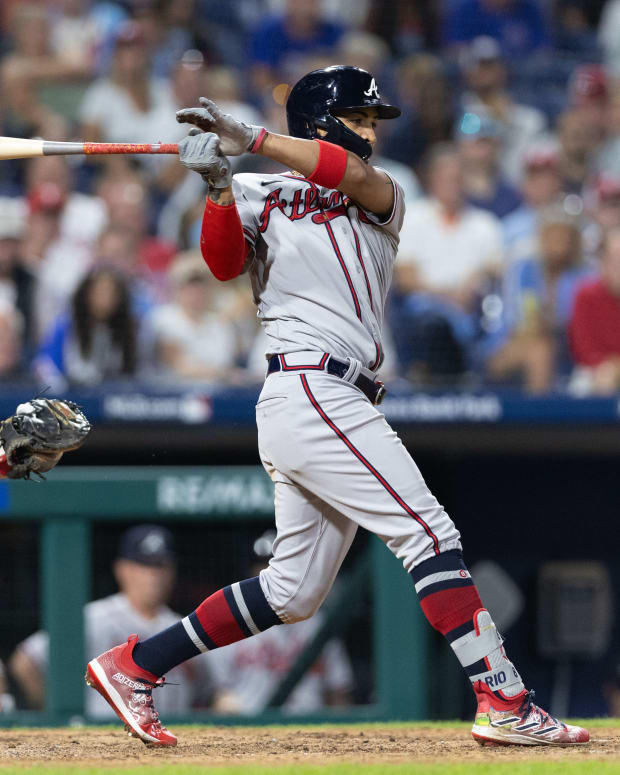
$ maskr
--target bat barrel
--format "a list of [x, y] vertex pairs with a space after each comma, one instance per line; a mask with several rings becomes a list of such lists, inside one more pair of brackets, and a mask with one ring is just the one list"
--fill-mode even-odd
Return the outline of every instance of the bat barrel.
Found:
[[178, 148], [177, 143], [154, 143], [150, 144], [132, 143], [92, 143], [43, 141], [43, 155], [69, 155], [74, 154], [97, 155], [122, 154], [178, 154]]

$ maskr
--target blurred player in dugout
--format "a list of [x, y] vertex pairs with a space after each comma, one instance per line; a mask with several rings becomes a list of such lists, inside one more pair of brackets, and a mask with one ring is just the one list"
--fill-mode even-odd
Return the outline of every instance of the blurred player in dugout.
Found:
[[[166, 604], [174, 584], [176, 569], [176, 557], [172, 537], [167, 529], [153, 525], [140, 525], [130, 529], [122, 535], [113, 568], [113, 572], [120, 591], [110, 596], [90, 602], [84, 609], [86, 658], [90, 659], [123, 639], [126, 632], [136, 632], [142, 637], [148, 637], [180, 620], [181, 616], [170, 609]], [[19, 644], [10, 658], [8, 667], [29, 706], [33, 708], [43, 708], [45, 697], [45, 679], [48, 662], [48, 634], [39, 630]], [[170, 715], [187, 713], [193, 708], [207, 706], [211, 700], [213, 687], [207, 659], [203, 656], [198, 659], [187, 662], [171, 671], [171, 687], [160, 699], [163, 708]], [[85, 694], [85, 711], [89, 716], [111, 718], [114, 714], [101, 696], [94, 692]]]
[[[290, 670], [300, 654], [319, 629], [323, 620], [322, 612], [318, 613], [308, 619], [271, 628], [253, 637], [231, 644], [225, 648], [209, 652], [208, 657], [215, 689], [213, 709], [221, 713], [240, 714], [254, 714], [264, 709], [273, 693]], [[343, 645], [337, 638], [328, 641], [319, 657], [299, 682], [283, 706], [284, 710], [291, 713], [307, 713], [319, 710], [325, 706], [340, 706], [350, 704], [353, 685], [352, 667]], [[254, 562], [250, 568], [250, 576], [257, 576], [268, 564], [276, 534], [268, 530], [253, 543]]]

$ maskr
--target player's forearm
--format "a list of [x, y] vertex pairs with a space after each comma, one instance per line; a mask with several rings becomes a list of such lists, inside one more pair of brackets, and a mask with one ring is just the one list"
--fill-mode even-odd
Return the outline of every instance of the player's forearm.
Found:
[[[326, 164], [321, 149], [321, 142], [275, 134], [267, 132], [257, 152], [304, 175], [320, 185], [339, 190], [366, 209], [379, 214], [389, 212], [393, 206], [394, 194], [390, 179], [384, 174], [365, 162], [355, 154], [332, 144], [324, 143], [335, 154], [332, 162]], [[331, 178], [332, 164], [338, 164], [342, 158], [342, 173], [337, 173], [334, 180], [327, 182], [322, 177]]]

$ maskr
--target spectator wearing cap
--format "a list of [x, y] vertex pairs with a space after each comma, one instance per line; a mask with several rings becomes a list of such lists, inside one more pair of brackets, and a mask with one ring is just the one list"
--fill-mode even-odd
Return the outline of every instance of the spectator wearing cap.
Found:
[[213, 280], [198, 250], [179, 254], [170, 271], [170, 278], [174, 299], [169, 303], [154, 308], [147, 322], [147, 337], [152, 343], [155, 361], [162, 375], [178, 380], [218, 382], [242, 379], [242, 373], [235, 367], [237, 355], [237, 342], [233, 325], [216, 311]]
[[503, 219], [503, 226], [507, 263], [533, 255], [536, 250], [537, 229], [539, 214], [542, 209], [558, 201], [562, 188], [559, 164], [559, 151], [555, 143], [547, 142], [531, 146], [526, 152], [523, 159], [523, 171], [521, 187], [522, 205]]
[[517, 190], [504, 179], [499, 167], [498, 155], [500, 150], [499, 129], [497, 122], [485, 115], [479, 116], [472, 113], [465, 113], [458, 122], [457, 141], [463, 165], [463, 179], [466, 198], [470, 205], [489, 211], [501, 219], [519, 207], [521, 198]]
[[[112, 572], [120, 592], [86, 604], [84, 611], [85, 641], [85, 657], [87, 661], [100, 652], [125, 639], [128, 633], [138, 633], [141, 638], [146, 638], [176, 623], [181, 617], [166, 605], [175, 583], [176, 554], [171, 533], [159, 525], [141, 525], [130, 529], [122, 535]], [[10, 658], [9, 669], [20, 690], [23, 701], [29, 708], [42, 708], [45, 700], [45, 681], [48, 665], [49, 639], [46, 631], [38, 631], [19, 644]], [[204, 655], [172, 670], [167, 677], [171, 685], [159, 699], [163, 711], [170, 715], [187, 713], [196, 705], [206, 706], [210, 693], [210, 673]], [[88, 715], [94, 718], [112, 718], [113, 712], [97, 693], [85, 692], [85, 708]]]
[[488, 117], [498, 122], [501, 145], [500, 164], [505, 175], [512, 183], [518, 183], [521, 171], [521, 159], [526, 149], [545, 132], [547, 122], [542, 112], [532, 107], [517, 103], [512, 98], [507, 89], [508, 73], [505, 61], [506, 53], [495, 39], [485, 35], [473, 39], [463, 51], [460, 60], [466, 87], [461, 102], [462, 111]]
[[540, 4], [535, 0], [457, 0], [457, 2], [448, 4], [444, 15], [442, 35], [444, 43], [449, 46], [457, 46], [465, 44], [482, 35], [487, 35], [496, 40], [506, 55], [512, 58], [529, 55], [548, 46], [549, 40], [545, 19]]
[[577, 367], [571, 382], [572, 390], [581, 394], [593, 393], [603, 395], [611, 395], [620, 391], [620, 226], [615, 226], [606, 233], [601, 252], [600, 273], [583, 284], [578, 290], [569, 329], [571, 349]]
[[568, 376], [571, 366], [567, 334], [568, 322], [572, 313], [577, 287], [592, 272], [583, 262], [579, 222], [559, 205], [553, 205], [540, 212], [538, 231], [538, 250], [536, 255], [510, 264], [506, 271], [503, 296], [504, 310], [503, 328], [486, 342], [488, 357], [487, 365], [490, 377], [500, 382], [515, 381], [530, 393], [544, 393], [556, 386], [559, 376]]
[[398, 359], [404, 375], [415, 373], [416, 378], [459, 378], [473, 366], [473, 346], [477, 328], [479, 299], [489, 283], [502, 274], [502, 237], [500, 220], [490, 213], [467, 204], [463, 189], [462, 159], [456, 145], [445, 144], [434, 147], [427, 158], [426, 177], [427, 195], [408, 207], [404, 219], [394, 277], [394, 293], [392, 299], [392, 327]]

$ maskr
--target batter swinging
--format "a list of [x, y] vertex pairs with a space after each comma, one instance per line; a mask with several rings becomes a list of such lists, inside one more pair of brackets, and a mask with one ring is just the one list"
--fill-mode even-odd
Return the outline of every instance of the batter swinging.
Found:
[[[310, 72], [293, 89], [286, 105], [290, 138], [239, 123], [203, 97], [201, 107], [178, 111], [178, 120], [198, 127], [179, 146], [181, 163], [205, 177], [209, 185], [201, 238], [202, 255], [216, 277], [227, 281], [247, 269], [269, 344], [266, 381], [256, 407], [260, 456], [274, 483], [277, 536], [270, 565], [257, 577], [236, 583], [210, 596], [181, 622], [142, 642], [136, 636], [88, 663], [87, 681], [107, 699], [132, 734], [153, 745], [175, 745], [177, 738], [162, 725], [153, 706], [152, 691], [170, 668], [193, 656], [229, 644], [278, 624], [306, 619], [318, 609], [327, 594], [359, 526], [378, 534], [410, 573], [428, 622], [446, 636], [471, 680], [479, 704], [472, 734], [480, 743], [573, 744], [589, 741], [588, 731], [561, 723], [536, 706], [502, 647], [502, 640], [482, 603], [463, 560], [459, 531], [427, 487], [416, 465], [377, 407], [385, 390], [375, 374], [382, 363], [381, 327], [404, 208], [401, 187], [384, 171], [369, 165], [377, 120], [397, 118], [400, 109], [382, 102], [374, 77], [359, 68], [341, 66]], [[294, 171], [276, 175], [238, 174], [233, 181], [227, 156], [247, 152], [260, 153]]]

